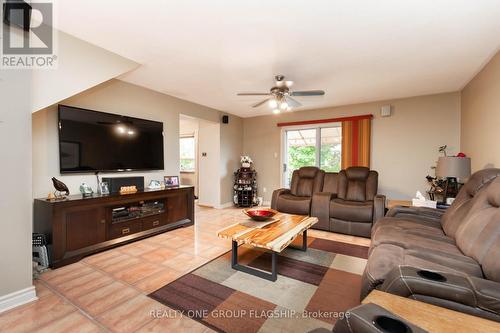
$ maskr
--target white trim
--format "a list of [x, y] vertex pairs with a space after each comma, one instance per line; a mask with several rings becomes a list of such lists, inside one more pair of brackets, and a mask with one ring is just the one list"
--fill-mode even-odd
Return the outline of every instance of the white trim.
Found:
[[38, 298], [36, 295], [36, 291], [34, 286], [30, 286], [30, 287], [20, 290], [14, 292], [6, 295], [0, 296], [0, 313], [4, 312], [11, 309], [30, 302], [38, 300]]

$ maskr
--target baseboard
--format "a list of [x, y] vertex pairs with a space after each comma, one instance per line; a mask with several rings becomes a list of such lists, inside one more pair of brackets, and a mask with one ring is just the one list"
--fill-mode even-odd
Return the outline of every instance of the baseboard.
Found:
[[14, 292], [0, 297], [0, 313], [4, 312], [11, 309], [30, 302], [35, 301], [38, 299], [36, 295], [35, 286], [30, 286], [30, 287], [20, 290]]

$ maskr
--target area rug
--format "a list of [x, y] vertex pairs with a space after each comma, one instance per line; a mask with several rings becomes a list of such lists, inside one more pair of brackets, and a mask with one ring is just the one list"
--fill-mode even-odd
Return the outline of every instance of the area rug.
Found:
[[[322, 327], [331, 329], [336, 321], [343, 316], [346, 310], [358, 305], [361, 286], [361, 275], [366, 265], [368, 247], [309, 237], [307, 252], [291, 249], [284, 250], [278, 258], [278, 280], [273, 282], [242, 272], [233, 270], [230, 264], [231, 252], [225, 254], [155, 291], [149, 296], [176, 311], [176, 313], [193, 319], [218, 332], [305, 332]], [[245, 264], [261, 269], [270, 270], [271, 257], [269, 253], [242, 246], [239, 250], [239, 263]]]

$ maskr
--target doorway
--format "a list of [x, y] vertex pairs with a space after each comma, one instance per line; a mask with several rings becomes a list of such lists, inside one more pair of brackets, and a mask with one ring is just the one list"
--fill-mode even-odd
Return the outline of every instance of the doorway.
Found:
[[307, 126], [287, 128], [282, 131], [282, 186], [289, 188], [293, 171], [305, 166], [316, 166], [328, 172], [338, 172], [341, 168], [341, 140], [342, 136], [341, 129], [341, 123], [331, 123], [313, 126]]
[[181, 185], [189, 185], [194, 186], [198, 205], [213, 207], [218, 207], [220, 203], [220, 124], [218, 123], [184, 115], [181, 114], [179, 118], [179, 159], [180, 181]]

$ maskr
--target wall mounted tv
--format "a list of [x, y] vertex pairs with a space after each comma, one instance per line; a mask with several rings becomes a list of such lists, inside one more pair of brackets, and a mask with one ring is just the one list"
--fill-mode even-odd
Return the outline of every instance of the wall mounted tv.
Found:
[[163, 123], [113, 114], [94, 111], [59, 104], [58, 108], [59, 132], [59, 149], [60, 173], [79, 173], [112, 172], [144, 170], [164, 170]]

